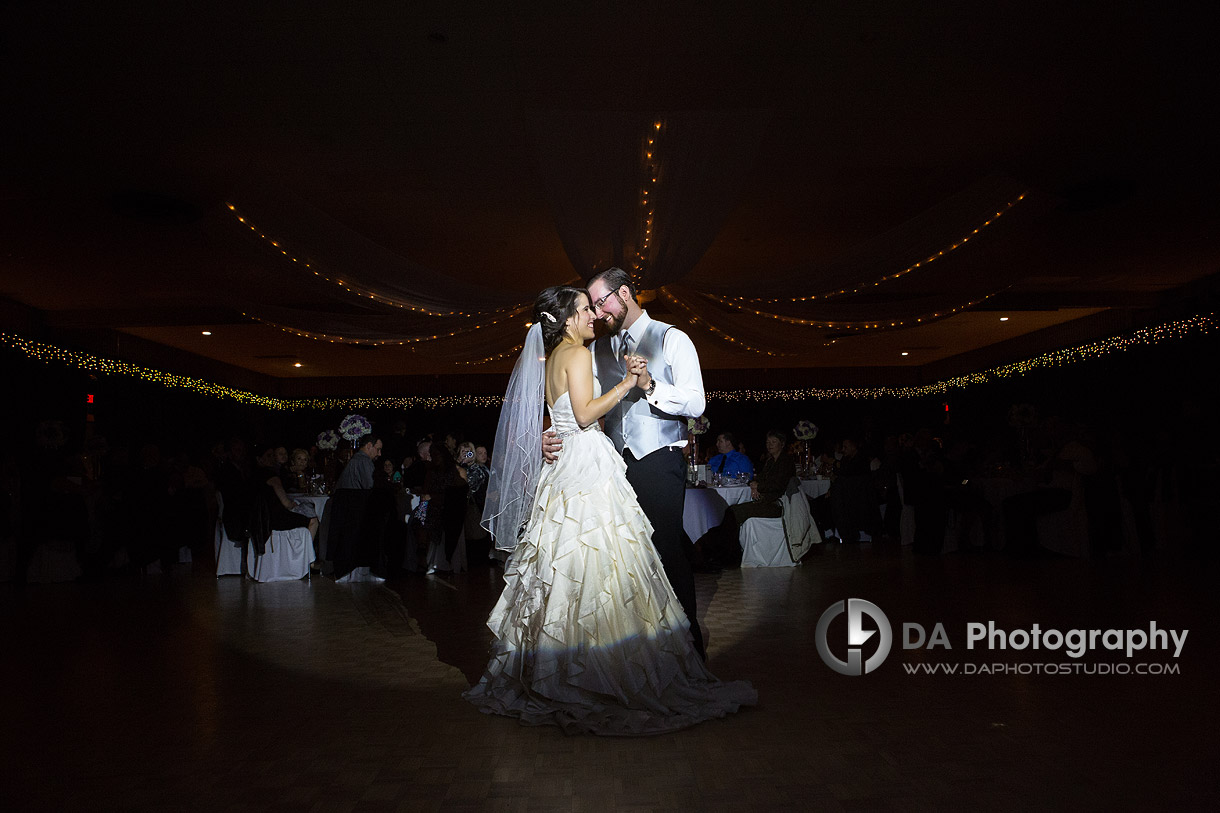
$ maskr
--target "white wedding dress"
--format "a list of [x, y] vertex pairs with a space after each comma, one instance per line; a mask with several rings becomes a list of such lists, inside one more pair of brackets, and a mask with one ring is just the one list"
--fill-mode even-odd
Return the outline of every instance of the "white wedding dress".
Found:
[[463, 695], [485, 712], [513, 716], [526, 725], [555, 724], [569, 733], [636, 735], [668, 732], [724, 715], [757, 701], [756, 691], [746, 682], [720, 682], [707, 669], [692, 645], [689, 623], [667, 579], [651, 539], [652, 528], [625, 476], [626, 464], [596, 423], [582, 431], [576, 422], [567, 392], [551, 407], [552, 427], [563, 439], [563, 452], [554, 464], [542, 467], [526, 532], [505, 567], [506, 585], [487, 623], [495, 636], [490, 663], [480, 682]]

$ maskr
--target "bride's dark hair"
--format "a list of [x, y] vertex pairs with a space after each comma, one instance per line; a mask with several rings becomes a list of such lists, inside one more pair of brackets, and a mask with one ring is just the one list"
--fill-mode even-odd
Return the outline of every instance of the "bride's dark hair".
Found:
[[587, 297], [586, 289], [567, 286], [553, 286], [543, 290], [536, 299], [533, 315], [534, 321], [541, 325], [545, 351], [548, 355], [562, 340], [565, 334], [567, 320], [576, 313], [581, 296]]

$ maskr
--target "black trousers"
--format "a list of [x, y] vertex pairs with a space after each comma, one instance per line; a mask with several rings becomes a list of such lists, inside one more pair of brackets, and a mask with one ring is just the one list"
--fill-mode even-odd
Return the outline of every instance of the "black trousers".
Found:
[[653, 543], [659, 554], [667, 577], [689, 621], [695, 648], [701, 657], [706, 657], [700, 628], [697, 621], [695, 586], [690, 560], [685, 549], [682, 523], [685, 494], [685, 460], [680, 450], [662, 448], [638, 460], [628, 449], [623, 455], [627, 465], [627, 479], [635, 491], [642, 509], [654, 528]]

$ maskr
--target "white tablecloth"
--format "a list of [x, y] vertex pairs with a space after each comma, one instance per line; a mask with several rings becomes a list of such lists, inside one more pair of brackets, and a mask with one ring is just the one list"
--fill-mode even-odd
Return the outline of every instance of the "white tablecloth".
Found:
[[323, 517], [324, 509], [329, 497], [325, 495], [312, 495], [292, 494], [288, 494], [289, 499], [299, 504], [308, 505], [312, 507], [314, 512], [314, 516], [320, 519]]
[[830, 487], [831, 481], [828, 477], [824, 479], [802, 479], [800, 482], [800, 488], [803, 493], [811, 499], [816, 499], [826, 494]]
[[700, 488], [687, 488], [685, 496], [683, 527], [692, 542], [697, 541], [711, 528], [720, 524], [728, 506], [750, 501], [751, 491], [748, 485], [735, 486]]

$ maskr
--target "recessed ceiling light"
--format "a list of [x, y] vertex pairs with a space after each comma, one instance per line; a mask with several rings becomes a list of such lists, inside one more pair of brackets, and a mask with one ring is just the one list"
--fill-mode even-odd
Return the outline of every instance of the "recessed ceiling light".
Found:
[[1005, 316], [1003, 316], [999, 318], [1001, 322], [1004, 322], [1009, 321], [1009, 317]]
[[200, 333], [205, 336], [211, 336], [213, 332], [205, 330]]
[[904, 356], [908, 356], [909, 354], [910, 353], [906, 351], [902, 351], [901, 355]]
[[298, 368], [302, 367], [302, 363], [298, 362], [297, 362], [292, 365], [296, 368]]

